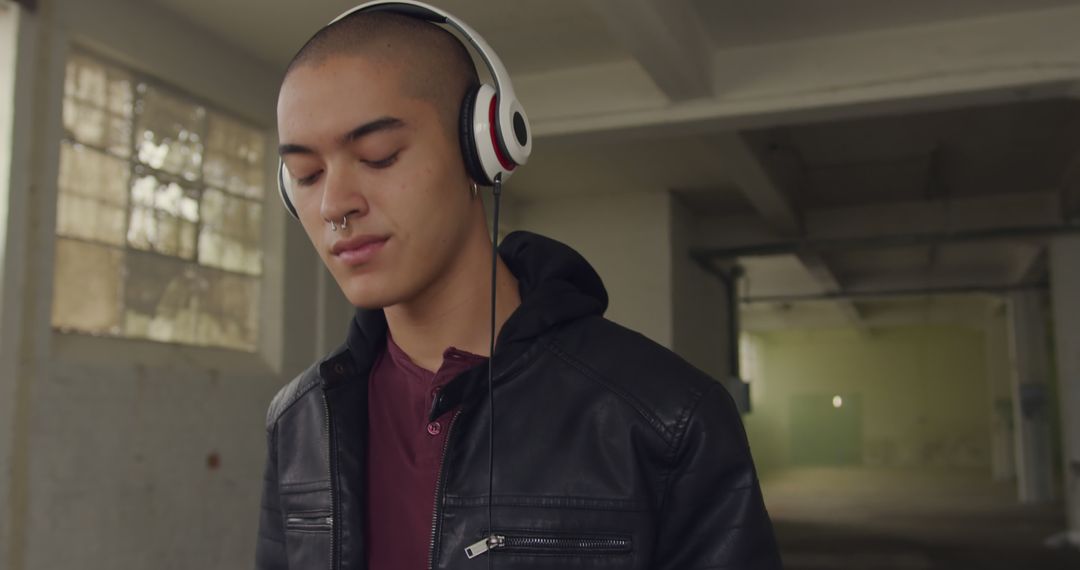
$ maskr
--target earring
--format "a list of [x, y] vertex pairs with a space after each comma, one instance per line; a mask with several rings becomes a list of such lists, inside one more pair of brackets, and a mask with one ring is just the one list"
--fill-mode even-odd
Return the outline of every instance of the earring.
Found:
[[474, 200], [477, 197], [478, 193], [478, 186], [476, 182], [472, 182], [471, 187], [471, 195]]

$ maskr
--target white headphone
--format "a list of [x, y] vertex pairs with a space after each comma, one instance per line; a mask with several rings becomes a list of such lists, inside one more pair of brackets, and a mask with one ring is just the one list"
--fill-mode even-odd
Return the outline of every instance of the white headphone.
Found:
[[[380, 0], [366, 3], [351, 9], [331, 21], [326, 27], [359, 12], [387, 11], [446, 26], [458, 32], [481, 58], [489, 71], [496, 85], [482, 84], [468, 91], [462, 105], [460, 123], [460, 138], [465, 167], [471, 178], [479, 185], [492, 186], [497, 176], [504, 182], [517, 166], [525, 164], [531, 152], [532, 142], [528, 118], [516, 96], [508, 74], [500, 59], [482, 37], [465, 23], [448, 13], [425, 3], [407, 0], [389, 1]], [[285, 171], [283, 163], [279, 158], [278, 183], [281, 197], [287, 209], [294, 217], [298, 217], [293, 202], [293, 191], [291, 178]]]

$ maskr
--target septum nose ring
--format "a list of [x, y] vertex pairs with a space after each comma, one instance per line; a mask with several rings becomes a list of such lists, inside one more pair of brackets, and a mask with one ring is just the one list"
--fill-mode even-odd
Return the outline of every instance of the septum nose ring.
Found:
[[[347, 228], [347, 227], [347, 215], [343, 217], [342, 223], [339, 228], [343, 230]], [[334, 221], [330, 221], [331, 230], [335, 232], [338, 231], [339, 227]]]

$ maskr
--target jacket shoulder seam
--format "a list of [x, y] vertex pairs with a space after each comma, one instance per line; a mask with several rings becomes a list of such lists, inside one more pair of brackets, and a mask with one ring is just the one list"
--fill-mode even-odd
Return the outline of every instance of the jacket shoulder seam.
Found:
[[[295, 390], [284, 389], [272, 400], [268, 413], [266, 423], [266, 428], [268, 431], [272, 429], [280, 418], [298, 401], [315, 387], [317, 383], [314, 379], [315, 374], [312, 369], [308, 369], [295, 379], [297, 386]], [[287, 398], [283, 399], [287, 393]]]
[[641, 401], [617, 386], [606, 377], [588, 365], [573, 356], [559, 346], [555, 341], [551, 339], [548, 343], [548, 349], [557, 357], [577, 370], [583, 375], [604, 387], [632, 407], [639, 415], [643, 417], [653, 430], [657, 432], [670, 447], [678, 437], [661, 423], [655, 414], [651, 413]]
[[678, 435], [677, 440], [671, 446], [667, 466], [664, 471], [662, 478], [664, 482], [662, 487], [663, 491], [660, 502], [660, 512], [664, 512], [670, 492], [672, 483], [675, 479], [676, 472], [678, 468], [677, 461], [679, 451], [686, 439], [689, 428], [690, 419], [696, 412], [701, 403], [715, 386], [710, 386], [709, 388], [697, 393], [695, 399], [683, 410], [677, 423]]
[[678, 466], [677, 461], [679, 450], [685, 442], [689, 427], [690, 420], [706, 396], [714, 387], [710, 388], [697, 393], [695, 398], [681, 413], [678, 423], [680, 432], [676, 443], [671, 446], [670, 455], [661, 477], [662, 485], [662, 490], [659, 502], [659, 513], [665, 513], [671, 493], [672, 486], [677, 477]]
[[690, 418], [694, 416], [698, 408], [701, 404], [712, 391], [720, 387], [720, 383], [714, 383], [704, 390], [696, 392], [693, 399], [682, 411], [676, 425], [677, 438], [672, 447], [672, 455], [671, 459], [673, 462], [678, 454], [678, 450], [682, 445], [685, 440], [689, 430]]

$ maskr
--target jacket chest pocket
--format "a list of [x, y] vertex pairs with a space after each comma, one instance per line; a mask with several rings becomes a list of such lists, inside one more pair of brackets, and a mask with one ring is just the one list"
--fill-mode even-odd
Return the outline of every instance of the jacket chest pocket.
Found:
[[332, 540], [333, 520], [331, 510], [305, 510], [288, 512], [285, 516], [285, 536], [287, 556], [290, 568], [315, 569], [330, 569], [333, 544]]
[[330, 532], [333, 527], [333, 520], [331, 511], [327, 510], [319, 510], [315, 511], [306, 511], [287, 514], [285, 522], [285, 527], [286, 531], [308, 532]]
[[450, 497], [445, 501], [440, 536], [435, 546], [437, 558], [436, 570], [452, 570], [486, 566], [486, 556], [498, 570], [604, 569], [645, 570], [652, 554], [653, 520], [647, 505], [629, 501], [522, 494], [497, 497], [493, 523], [489, 527], [485, 505], [473, 498]]
[[508, 529], [498, 530], [489, 538], [483, 538], [466, 548], [466, 556], [471, 559], [485, 553], [499, 555], [498, 554], [551, 557], [567, 557], [580, 558], [628, 555], [633, 552], [633, 540], [629, 534], [600, 534], [552, 532]]

